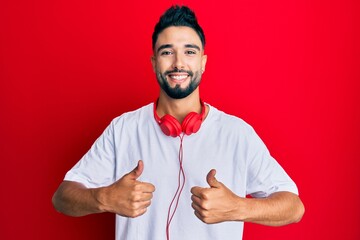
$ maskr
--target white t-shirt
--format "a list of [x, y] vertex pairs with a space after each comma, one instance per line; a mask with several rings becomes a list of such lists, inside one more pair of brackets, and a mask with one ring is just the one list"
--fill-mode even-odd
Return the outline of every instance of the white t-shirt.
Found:
[[[180, 198], [178, 207], [170, 227], [170, 240], [207, 240], [211, 239], [228, 240], [242, 239], [243, 229], [243, 222], [226, 222], [215, 224], [205, 224], [196, 217], [191, 206], [191, 196], [190, 189], [195, 186], [209, 187], [206, 181], [206, 175], [212, 168], [217, 170], [216, 178], [230, 189], [237, 195], [243, 197], [250, 193], [253, 197], [265, 197], [277, 191], [287, 191], [298, 194], [296, 185], [277, 162], [270, 155], [265, 145], [250, 126], [241, 119], [224, 113], [209, 105], [210, 110], [199, 131], [191, 135], [185, 135], [183, 141], [183, 167], [186, 177], [185, 186]], [[109, 185], [136, 167], [138, 160], [144, 160], [144, 170], [138, 181], [153, 183], [156, 189], [153, 195], [152, 203], [145, 214], [136, 218], [128, 218], [116, 215], [116, 240], [162, 240], [166, 239], [166, 223], [169, 206], [178, 186], [180, 138], [169, 137], [163, 134], [153, 115], [153, 104], [149, 104], [135, 111], [126, 113], [114, 119], [90, 149], [83, 157], [65, 176], [65, 180], [81, 182], [87, 187], [92, 188]]]

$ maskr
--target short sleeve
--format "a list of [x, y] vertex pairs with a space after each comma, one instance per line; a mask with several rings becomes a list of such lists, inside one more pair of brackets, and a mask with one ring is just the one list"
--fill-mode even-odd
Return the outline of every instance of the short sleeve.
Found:
[[73, 168], [69, 170], [65, 176], [64, 180], [80, 182], [89, 188], [99, 187], [108, 185], [114, 182], [115, 176], [115, 161], [116, 161], [114, 145], [114, 120], [104, 131], [98, 139], [94, 143], [90, 149], [80, 160]]
[[275, 192], [286, 191], [298, 194], [298, 190], [296, 185], [294, 182], [275, 159], [271, 156], [268, 150], [263, 142], [251, 127], [251, 131], [248, 136], [247, 143], [247, 156], [248, 162], [247, 185], [247, 194], [250, 194], [251, 196], [259, 198], [268, 196]]

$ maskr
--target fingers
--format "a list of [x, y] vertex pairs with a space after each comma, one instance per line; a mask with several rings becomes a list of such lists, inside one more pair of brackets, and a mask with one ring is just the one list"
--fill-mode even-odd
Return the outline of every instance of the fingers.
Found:
[[[153, 184], [145, 182], [135, 181], [134, 183], [134, 187], [132, 192], [133, 196], [132, 200], [136, 202], [139, 202], [148, 201], [153, 198], [153, 194], [151, 194], [155, 191], [155, 187]], [[140, 177], [143, 172], [144, 168], [144, 164], [142, 160], [139, 160], [137, 166], [126, 176], [130, 178], [130, 179], [135, 180]]]
[[136, 202], [132, 202], [128, 209], [127, 214], [121, 216], [124, 216], [134, 218], [142, 215], [146, 213], [148, 208], [151, 204], [151, 200], [147, 200], [149, 201]]
[[127, 174], [126, 173], [126, 177], [130, 178], [134, 180], [135, 180], [140, 177], [144, 169], [144, 164], [142, 160], [139, 160], [137, 165], [132, 171]]
[[191, 189], [191, 193], [196, 196], [203, 199], [207, 199], [208, 198], [208, 194], [212, 191], [208, 191], [212, 188], [220, 188], [222, 187], [222, 183], [218, 181], [215, 177], [216, 173], [216, 171], [217, 170], [214, 169], [210, 170], [206, 177], [206, 180], [210, 187], [211, 188], [205, 188], [196, 186]]
[[217, 181], [216, 177], [215, 179], [216, 171], [217, 170], [213, 169], [212, 170], [211, 169], [207, 175], [206, 179], [208, 184], [209, 184], [209, 186], [213, 188], [217, 188], [221, 187], [221, 183]]
[[192, 202], [192, 206], [194, 209], [194, 210], [198, 211], [202, 209], [205, 209], [206, 207], [207, 206], [202, 207], [203, 202], [204, 202], [202, 198], [201, 200], [201, 198], [194, 195], [192, 195], [191, 198]]
[[135, 188], [126, 195], [128, 195], [127, 200], [127, 204], [122, 208], [126, 210], [126, 214], [122, 215], [125, 216], [134, 218], [142, 215], [145, 214], [148, 208], [151, 204], [151, 201], [153, 197], [153, 193], [152, 193], [155, 189], [155, 187], [151, 184], [138, 182]]
[[130, 172], [126, 174], [120, 179], [118, 181], [119, 185], [123, 184], [124, 183], [129, 187], [131, 186], [133, 192], [138, 194], [139, 193], [151, 193], [155, 191], [155, 187], [152, 183], [143, 182], [136, 180], [142, 175], [144, 168], [144, 164], [142, 160], [139, 160], [137, 166]]
[[[214, 223], [220, 220], [216, 216], [215, 210], [219, 204], [218, 199], [223, 189], [223, 184], [217, 180], [215, 176], [217, 170], [213, 169], [209, 171], [206, 177], [207, 184], [211, 187], [200, 187], [196, 186], [191, 189], [192, 197], [191, 195], [192, 205], [193, 210], [194, 208], [194, 213], [199, 219], [205, 223]], [[219, 200], [222, 201], [224, 200]]]
[[140, 192], [132, 192], [131, 195], [133, 196], [129, 196], [129, 200], [133, 202], [142, 202], [151, 200], [153, 196], [153, 193], [152, 192], [148, 193]]
[[191, 205], [194, 210], [194, 214], [197, 215], [195, 216], [205, 223], [213, 223], [211, 219], [213, 213], [212, 212], [212, 205], [211, 201], [205, 200], [194, 195], [190, 198], [192, 199], [192, 203]]
[[204, 188], [198, 187], [195, 187], [191, 188], [191, 193], [196, 196], [199, 197], [201, 197], [202, 191], [203, 193]]
[[145, 182], [137, 182], [135, 189], [135, 191], [138, 191], [144, 193], [153, 193], [155, 190], [155, 186], [153, 184]]

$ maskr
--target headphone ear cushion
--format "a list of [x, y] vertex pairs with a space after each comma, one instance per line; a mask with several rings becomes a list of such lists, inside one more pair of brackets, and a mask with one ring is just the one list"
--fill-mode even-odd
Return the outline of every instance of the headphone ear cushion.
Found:
[[176, 137], [180, 135], [182, 131], [181, 125], [180, 124], [175, 118], [170, 115], [164, 115], [161, 119], [160, 127], [164, 134], [168, 136]]
[[185, 118], [183, 121], [182, 126], [182, 131], [187, 135], [189, 135], [193, 133], [196, 133], [200, 128], [202, 121], [201, 115], [195, 112], [190, 112]]

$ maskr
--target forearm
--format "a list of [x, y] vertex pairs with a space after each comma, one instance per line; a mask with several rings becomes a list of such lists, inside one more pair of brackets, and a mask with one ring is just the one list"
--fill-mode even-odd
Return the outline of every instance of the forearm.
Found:
[[54, 206], [56, 210], [64, 214], [71, 216], [82, 216], [90, 214], [102, 212], [101, 208], [100, 203], [97, 199], [97, 196], [99, 189], [89, 189], [80, 183], [67, 181], [63, 181], [53, 196], [52, 201]]
[[253, 198], [243, 199], [239, 201], [241, 206], [239, 216], [242, 216], [242, 221], [246, 222], [250, 222], [259, 224], [271, 226], [280, 226], [300, 221], [304, 213], [304, 207], [299, 197], [293, 193], [287, 192], [279, 192], [273, 194], [266, 198], [258, 198], [260, 199]]

